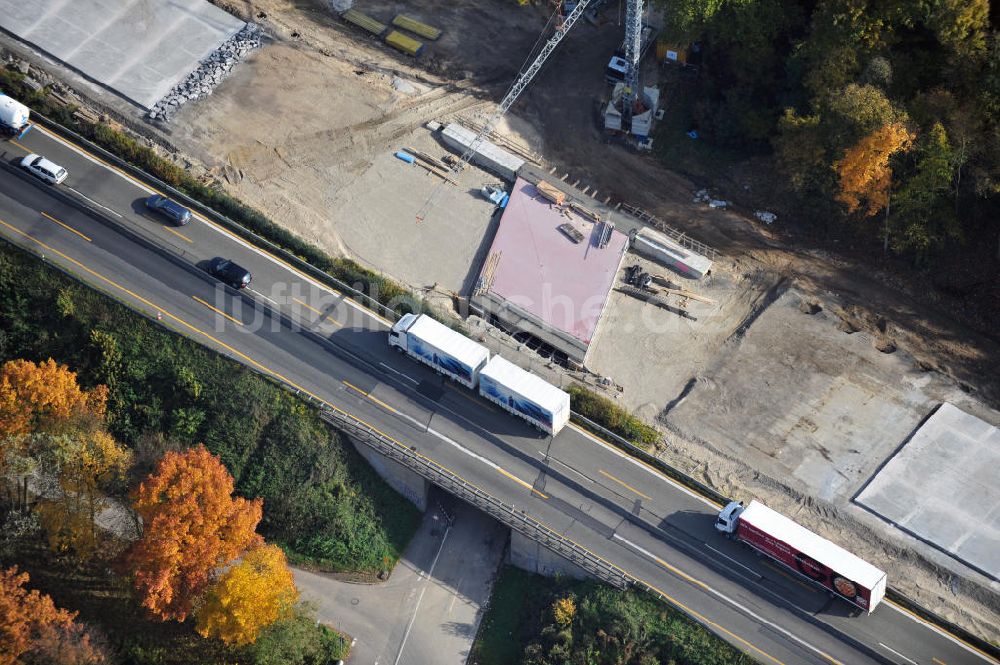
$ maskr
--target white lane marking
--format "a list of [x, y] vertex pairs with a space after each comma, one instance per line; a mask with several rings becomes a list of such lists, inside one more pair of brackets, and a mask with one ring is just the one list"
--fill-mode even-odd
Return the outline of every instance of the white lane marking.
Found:
[[[196, 211], [192, 211], [193, 215], [221, 234], [272, 262], [284, 269], [288, 270], [321, 291], [332, 294], [331, 288], [320, 283], [305, 274], [277, 259], [263, 250], [251, 244], [224, 228], [205, 218]], [[109, 168], [106, 164], [84, 152], [73, 144], [50, 132], [44, 128], [39, 127], [43, 134], [60, 143], [79, 155], [97, 165], [116, 174], [146, 192], [152, 194], [157, 192], [144, 183], [116, 168]], [[343, 294], [340, 294], [349, 306], [381, 323], [387, 327], [391, 327], [392, 323], [373, 311], [362, 306]], [[121, 218], [122, 215], [102, 205], [73, 189], [77, 193]]]
[[615, 447], [601, 440], [586, 430], [570, 422], [569, 426], [600, 446], [632, 464], [644, 470], [655, 477], [670, 484], [691, 497], [696, 499], [711, 507], [716, 512], [719, 508], [712, 502], [661, 473], [651, 468]]
[[277, 307], [278, 303], [270, 298], [264, 295], [258, 291], [254, 289], [248, 289], [247, 290], [253, 293], [257, 296], [262, 298], [272, 303]]
[[899, 607], [893, 602], [889, 600], [885, 600], [879, 605], [889, 607], [909, 618], [913, 621], [921, 624], [942, 636], [970, 653], [975, 655], [987, 663], [996, 663], [996, 661], [980, 651], [953, 635], [935, 625], [930, 623], [906, 610]]
[[[405, 631], [395, 660], [393, 665], [398, 665], [411, 629], [417, 615], [418, 610], [427, 588], [426, 582], [422, 588], [421, 592], [413, 611], [412, 615]], [[445, 531], [441, 543], [430, 568], [427, 574], [427, 581], [432, 576], [435, 567], [451, 528], [449, 525]]]
[[395, 369], [383, 362], [380, 362], [379, 365], [411, 382], [416, 385], [419, 385], [419, 382], [406, 374]]
[[[830, 656], [823, 651], [779, 625], [767, 619], [715, 589], [699, 580], [703, 588], [745, 614], [776, 631], [827, 660], [831, 660]], [[658, 558], [652, 553], [620, 536], [616, 533], [613, 537], [656, 562]]]
[[879, 646], [883, 647], [883, 648], [913, 665], [917, 665], [919, 664], [895, 650], [880, 642], [878, 642]]
[[488, 459], [464, 447], [460, 444], [449, 437], [431, 428], [427, 428], [427, 432], [435, 436], [469, 456], [480, 461], [495, 470], [501, 470], [501, 467]]
[[70, 190], [74, 192], [81, 197], [85, 199], [91, 203], [115, 215], [120, 218], [122, 218], [121, 214], [114, 210], [97, 202], [76, 189], [67, 185], [64, 185], [65, 188]]
[[[572, 467], [553, 457], [548, 457], [549, 461], [556, 463], [564, 467], [569, 471], [584, 479], [584, 480], [593, 484], [595, 481]], [[537, 451], [540, 457], [544, 460], [547, 458], [546, 454], [542, 451]]]
[[763, 576], [752, 569], [718, 550], [707, 543], [703, 543], [706, 547], [716, 553], [720, 556], [725, 558], [749, 572], [759, 580], [763, 578]]

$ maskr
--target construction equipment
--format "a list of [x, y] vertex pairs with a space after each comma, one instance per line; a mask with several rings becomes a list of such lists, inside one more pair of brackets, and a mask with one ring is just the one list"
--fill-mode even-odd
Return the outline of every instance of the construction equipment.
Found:
[[506, 204], [509, 196], [500, 183], [496, 185], [486, 185], [481, 188], [481, 193], [485, 198], [499, 207], [503, 208]]
[[631, 137], [640, 149], [649, 149], [653, 146], [651, 136], [653, 122], [659, 105], [659, 90], [655, 87], [645, 87], [641, 85], [640, 64], [645, 51], [653, 40], [656, 31], [648, 24], [644, 25], [642, 19], [645, 0], [627, 0], [625, 27], [626, 31], [622, 55], [616, 54], [608, 65], [605, 78], [614, 85], [610, 100], [605, 109], [605, 130]]
[[536, 189], [541, 196], [553, 203], [561, 206], [566, 201], [566, 194], [554, 186], [543, 180], [540, 180], [535, 186]]
[[[554, 14], [550, 22], [558, 16], [560, 19], [554, 31], [531, 64], [521, 72], [493, 114], [487, 119], [479, 133], [462, 155], [453, 170], [461, 170], [470, 161], [500, 119], [509, 109], [541, 69], [546, 60], [588, 7], [590, 0], [580, 0], [567, 16], [562, 17], [561, 6]], [[432, 207], [443, 188], [439, 186], [431, 194], [416, 215], [417, 223], [421, 222]]]
[[[644, 271], [639, 265], [627, 266], [624, 272], [623, 281], [628, 286], [618, 289], [639, 299], [661, 305], [672, 311], [686, 310], [690, 300], [712, 305], [717, 302], [693, 292], [679, 288], [665, 276]], [[678, 298], [677, 302], [671, 307], [667, 300], [671, 296]], [[653, 282], [659, 285], [654, 287]]]

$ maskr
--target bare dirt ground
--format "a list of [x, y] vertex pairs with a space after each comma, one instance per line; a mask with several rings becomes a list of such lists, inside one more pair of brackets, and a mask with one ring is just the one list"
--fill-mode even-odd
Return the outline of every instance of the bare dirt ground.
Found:
[[[669, 433], [662, 456], [732, 496], [757, 497], [841, 543], [873, 543], [858, 553], [886, 566], [896, 588], [989, 639], [1000, 640], [998, 585], [955, 570], [958, 564], [899, 534], [850, 503], [851, 496], [936, 402], [947, 400], [988, 420], [996, 419], [998, 342], [961, 325], [926, 297], [867, 265], [858, 265], [789, 242], [735, 210], [714, 210], [692, 202], [693, 184], [653, 159], [607, 143], [597, 124], [604, 65], [622, 36], [613, 14], [599, 28], [581, 21], [515, 107], [501, 129], [545, 156], [546, 163], [606, 196], [636, 204], [721, 251], [712, 281], [691, 287], [717, 304], [690, 304], [688, 319], [614, 292], [592, 354], [593, 369], [625, 387], [620, 399]], [[216, 0], [217, 4], [261, 24], [274, 40], [240, 66], [209, 98], [187, 105], [159, 135], [233, 193], [329, 252], [351, 256], [428, 293], [466, 290], [491, 232], [491, 209], [473, 192], [494, 177], [468, 168], [422, 224], [416, 224], [415, 213], [438, 186], [437, 178], [393, 158], [393, 151], [410, 146], [439, 156], [445, 152], [422, 126], [428, 121], [483, 115], [503, 93], [546, 23], [540, 8], [518, 9], [511, 0], [401, 2], [361, 0], [356, 7], [386, 22], [401, 10], [446, 30], [417, 62], [340, 23], [320, 0]], [[739, 173], [720, 172], [718, 183], [738, 191], [743, 181]]]
[[[669, 432], [664, 457], [733, 496], [756, 496], [841, 542], [881, 542], [857, 553], [888, 565], [897, 588], [985, 635], [997, 638], [997, 589], [951, 560], [899, 534], [849, 502], [855, 492], [936, 403], [945, 399], [974, 412], [996, 403], [992, 376], [998, 357], [995, 342], [966, 329], [869, 269], [782, 242], [773, 232], [733, 210], [714, 210], [691, 201], [695, 185], [651, 158], [608, 143], [598, 128], [604, 64], [622, 36], [612, 14], [600, 28], [581, 22], [511, 112], [502, 130], [544, 156], [550, 165], [606, 196], [639, 205], [723, 253], [711, 282], [692, 287], [718, 304], [690, 304], [690, 320], [614, 292], [592, 356], [591, 368], [623, 385], [622, 401]], [[422, 125], [429, 120], [484, 116], [512, 79], [546, 20], [537, 9], [518, 10], [502, 0], [468, 3], [365, 1], [355, 7], [387, 22], [401, 10], [446, 30], [421, 61], [410, 60], [338, 23], [319, 1], [255, 0], [237, 5], [248, 16], [256, 16], [278, 39], [246, 63], [209, 99], [184, 109], [172, 123], [170, 140], [214, 171], [227, 188], [330, 252], [348, 254], [419, 289], [466, 290], [491, 231], [489, 209], [471, 193], [491, 178], [472, 168], [421, 227], [413, 215], [437, 187], [436, 178], [403, 166], [391, 153], [402, 146], [443, 153]], [[720, 172], [719, 182], [734, 186], [740, 175]], [[801, 312], [801, 303], [816, 303], [820, 309], [812, 315]], [[647, 371], [653, 357], [662, 371]]]

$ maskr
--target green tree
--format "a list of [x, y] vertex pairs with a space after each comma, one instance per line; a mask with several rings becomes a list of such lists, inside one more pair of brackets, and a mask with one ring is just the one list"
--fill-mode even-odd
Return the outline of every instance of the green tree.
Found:
[[915, 172], [903, 185], [895, 196], [895, 207], [892, 224], [895, 230], [892, 243], [896, 251], [913, 251], [919, 260], [924, 260], [932, 249], [948, 238], [958, 237], [960, 230], [954, 208], [951, 201], [955, 156], [944, 127], [940, 122], [935, 122], [931, 128], [917, 143]]

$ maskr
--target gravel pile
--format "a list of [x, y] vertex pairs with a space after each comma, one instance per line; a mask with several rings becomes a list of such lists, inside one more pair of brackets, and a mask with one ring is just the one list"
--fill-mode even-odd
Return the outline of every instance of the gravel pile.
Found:
[[261, 46], [262, 34], [260, 27], [253, 23], [248, 23], [239, 32], [225, 42], [181, 82], [177, 85], [148, 112], [147, 117], [152, 120], [168, 120], [186, 102], [210, 95], [215, 87], [221, 82], [243, 57], [251, 51]]

